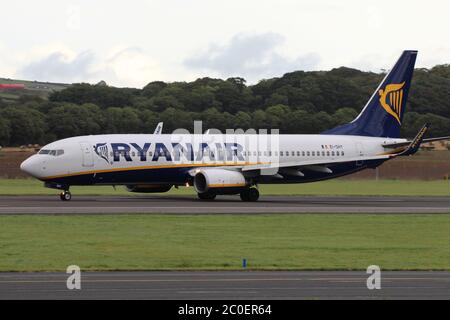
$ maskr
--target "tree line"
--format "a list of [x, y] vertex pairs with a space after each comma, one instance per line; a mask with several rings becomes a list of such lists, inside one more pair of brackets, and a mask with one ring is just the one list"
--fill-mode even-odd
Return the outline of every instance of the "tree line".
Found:
[[[75, 84], [64, 90], [52, 93], [48, 99], [25, 95], [13, 103], [0, 100], [0, 146], [15, 146], [32, 143], [44, 144], [59, 139], [79, 135], [110, 133], [152, 133], [158, 122], [164, 121], [164, 132], [170, 132], [178, 128], [185, 128], [193, 132], [193, 120], [203, 120], [203, 129], [214, 128], [222, 130], [234, 128], [279, 129], [281, 133], [319, 133], [325, 130], [350, 121], [356, 117], [384, 75], [342, 67], [330, 71], [296, 72], [288, 73], [281, 77], [263, 80], [254, 85], [247, 85], [244, 78], [215, 79], [203, 78], [190, 82], [179, 82], [167, 83], [160, 81], [151, 82], [141, 89], [111, 87], [103, 85]], [[430, 134], [434, 136], [450, 134], [450, 65], [440, 65], [429, 69], [416, 69], [402, 126], [403, 136], [412, 137], [425, 122], [432, 122]]]

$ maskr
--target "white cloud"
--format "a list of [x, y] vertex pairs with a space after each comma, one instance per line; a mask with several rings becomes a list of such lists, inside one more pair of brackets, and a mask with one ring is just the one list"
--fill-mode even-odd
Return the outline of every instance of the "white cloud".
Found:
[[431, 49], [424, 49], [421, 55], [418, 56], [418, 64], [421, 66], [429, 68], [439, 64], [450, 64], [450, 47], [443, 44], [444, 45]]
[[53, 82], [79, 82], [85, 79], [90, 79], [92, 75], [91, 70], [95, 60], [94, 54], [88, 50], [80, 53], [73, 58], [72, 59], [62, 52], [54, 52], [43, 58], [32, 62], [19, 70], [19, 74], [27, 79], [36, 80], [43, 80]]
[[294, 58], [290, 58], [280, 54], [277, 50], [285, 41], [284, 37], [276, 33], [264, 33], [260, 34], [238, 34], [232, 37], [228, 43], [224, 44], [211, 44], [207, 50], [201, 53], [191, 56], [184, 61], [184, 65], [189, 68], [206, 71], [211, 71], [225, 77], [234, 76], [241, 76], [252, 82], [264, 78], [276, 76], [280, 76], [285, 73], [296, 70], [310, 70], [316, 67], [320, 59], [319, 55], [315, 53], [310, 53]]
[[[63, 76], [68, 80], [94, 82], [103, 79], [118, 86], [141, 86], [152, 80], [182, 81], [204, 76], [221, 76], [239, 75], [253, 81], [300, 69], [326, 70], [344, 65], [376, 71], [382, 68], [389, 68], [404, 49], [419, 49], [417, 67], [425, 67], [450, 62], [450, 50], [444, 39], [448, 39], [450, 2], [445, 0], [424, 2], [419, 0], [399, 1], [385, 0], [347, 1], [321, 0], [312, 1], [302, 0], [237, 0], [217, 1], [153, 0], [125, 2], [76, 0], [42, 0], [38, 2], [14, 1], [5, 2], [0, 11], [0, 19], [5, 27], [0, 29], [0, 76], [19, 77], [24, 70], [35, 76], [51, 76], [53, 80]], [[50, 65], [57, 74], [48, 75], [42, 65]], [[76, 74], [71, 68], [81, 64], [85, 69]], [[127, 48], [126, 53], [118, 53]]]
[[6, 49], [4, 45], [0, 42], [0, 78], [13, 78], [15, 75], [15, 68], [13, 67], [11, 58]]
[[105, 80], [109, 84], [118, 86], [141, 87], [153, 80], [157, 80], [166, 79], [158, 63], [143, 50], [137, 47], [129, 47], [123, 46], [112, 49], [107, 53], [103, 55], [98, 55], [91, 51], [85, 51], [77, 53], [67, 48], [54, 46], [50, 46], [36, 48], [26, 55], [22, 57], [22, 61], [26, 61], [25, 66], [18, 69], [15, 75], [21, 78], [33, 80], [68, 83], [81, 82], [86, 82], [95, 83], [101, 80]]
[[137, 47], [128, 47], [123, 49], [117, 50], [107, 60], [104, 67], [104, 70], [108, 70], [114, 74], [115, 79], [110, 79], [118, 84], [135, 87], [141, 87], [153, 80], [165, 80], [166, 78], [157, 61], [155, 60], [143, 50]]

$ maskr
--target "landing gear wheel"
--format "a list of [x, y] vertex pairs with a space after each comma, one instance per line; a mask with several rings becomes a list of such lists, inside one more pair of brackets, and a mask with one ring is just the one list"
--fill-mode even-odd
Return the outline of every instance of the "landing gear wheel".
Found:
[[216, 198], [216, 194], [211, 192], [205, 192], [203, 193], [199, 193], [197, 194], [199, 199], [204, 200], [214, 200]]
[[246, 189], [240, 193], [240, 196], [242, 201], [253, 202], [258, 200], [259, 198], [259, 193], [258, 189], [254, 188], [248, 188], [250, 189]]
[[71, 199], [71, 193], [68, 191], [64, 191], [60, 193], [60, 199], [63, 201], [70, 201]]

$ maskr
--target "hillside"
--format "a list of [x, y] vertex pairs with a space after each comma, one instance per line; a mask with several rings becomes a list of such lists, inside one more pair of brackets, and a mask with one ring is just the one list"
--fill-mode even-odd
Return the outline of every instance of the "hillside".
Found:
[[69, 84], [54, 83], [34, 81], [18, 80], [6, 78], [0, 78], [0, 84], [22, 84], [26, 87], [23, 89], [0, 89], [0, 98], [5, 102], [12, 102], [19, 99], [23, 95], [38, 96], [45, 99], [48, 99], [49, 95], [53, 92], [59, 91], [67, 88], [71, 85]]

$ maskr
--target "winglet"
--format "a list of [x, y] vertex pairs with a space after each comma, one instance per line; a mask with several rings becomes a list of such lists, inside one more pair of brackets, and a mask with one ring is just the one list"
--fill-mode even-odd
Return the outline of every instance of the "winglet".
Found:
[[419, 131], [415, 137], [406, 149], [397, 155], [400, 156], [412, 155], [416, 153], [418, 150], [423, 140], [423, 138], [430, 125], [429, 123], [426, 123]]
[[162, 132], [163, 126], [163, 122], [159, 122], [156, 127], [154, 133], [155, 134], [161, 134]]

